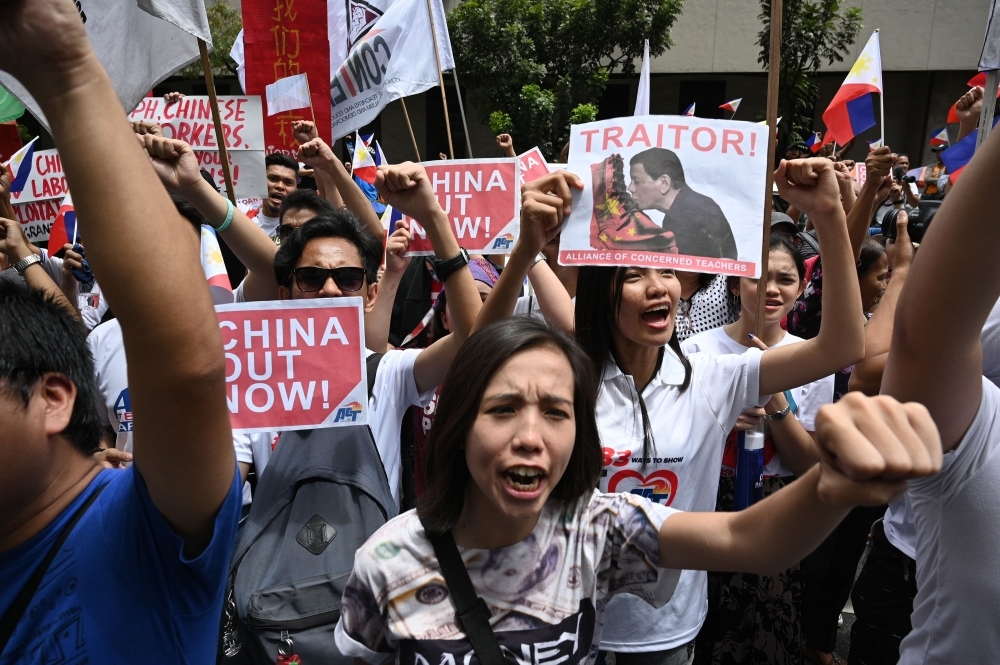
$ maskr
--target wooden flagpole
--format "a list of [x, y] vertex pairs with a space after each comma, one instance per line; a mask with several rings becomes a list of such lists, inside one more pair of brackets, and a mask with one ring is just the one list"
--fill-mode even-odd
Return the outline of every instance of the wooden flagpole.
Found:
[[421, 161], [420, 155], [417, 143], [405, 102], [405, 98], [400, 97], [400, 99], [408, 129], [415, 152], [417, 162]]
[[212, 110], [216, 136], [224, 176], [228, 199], [235, 205], [236, 199], [231, 170], [217, 98], [215, 85], [206, 43], [198, 38], [199, 47], [205, 80]]
[[773, 202], [773, 178], [775, 151], [777, 146], [777, 121], [782, 25], [782, 0], [771, 0], [769, 59], [767, 101], [767, 126], [769, 130], [769, 138], [767, 152], [766, 183], [760, 273], [756, 297], [756, 318], [755, 335], [762, 340], [764, 327], [770, 236], [770, 219]]
[[432, 4], [432, 0], [427, 0], [426, 4], [428, 12], [438, 72], [439, 74], [439, 86], [441, 94], [449, 148], [449, 158], [454, 160], [454, 151], [447, 104], [440, 53], [437, 37], [433, 9]]
[[471, 142], [469, 135], [466, 117], [459, 82], [457, 75], [457, 66], [452, 71], [459, 106], [465, 135], [465, 141], [469, 160], [473, 158]]

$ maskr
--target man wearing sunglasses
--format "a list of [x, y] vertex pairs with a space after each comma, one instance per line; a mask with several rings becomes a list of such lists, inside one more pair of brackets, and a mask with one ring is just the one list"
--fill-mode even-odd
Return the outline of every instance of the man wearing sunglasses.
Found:
[[[481, 307], [482, 301], [468, 266], [468, 254], [460, 249], [448, 219], [439, 204], [423, 167], [409, 163], [380, 168], [375, 185], [386, 202], [419, 222], [426, 230], [435, 250], [439, 276], [447, 286], [454, 330], [452, 334], [423, 350], [389, 350], [378, 365], [369, 412], [371, 427], [395, 500], [399, 504], [400, 452], [400, 428], [404, 414], [410, 406], [424, 407], [432, 399], [435, 388], [442, 382], [457, 351], [468, 336]], [[357, 296], [363, 298], [366, 314], [372, 310], [378, 296], [377, 271], [382, 258], [382, 243], [364, 230], [352, 214], [343, 209], [331, 213], [322, 214], [302, 225], [280, 246], [274, 260], [274, 273], [281, 299], [330, 298]]]

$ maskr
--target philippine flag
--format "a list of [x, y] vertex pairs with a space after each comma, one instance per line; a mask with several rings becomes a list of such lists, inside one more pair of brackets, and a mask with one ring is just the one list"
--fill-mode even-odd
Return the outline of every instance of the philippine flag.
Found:
[[882, 138], [867, 142], [869, 146], [869, 151], [872, 152], [877, 149], [882, 147]]
[[693, 117], [695, 114], [696, 103], [692, 103], [691, 105], [686, 108], [682, 115], [685, 116]]
[[373, 152], [367, 143], [363, 141], [362, 137], [356, 131], [355, 147], [352, 162], [352, 174], [358, 179], [370, 184], [374, 183], [377, 170], [377, 166]]
[[822, 116], [827, 128], [825, 142], [835, 141], [840, 144], [845, 144], [859, 134], [875, 125], [875, 117], [873, 103], [870, 93], [882, 94], [883, 88], [878, 29], [872, 35], [839, 90]]
[[201, 261], [204, 273], [209, 286], [214, 304], [221, 304], [232, 303], [234, 298], [231, 284], [218, 241], [215, 230], [206, 224], [201, 226]]
[[13, 198], [17, 199], [20, 194], [23, 190], [28, 180], [33, 169], [33, 163], [34, 147], [38, 138], [37, 136], [15, 153], [5, 165], [11, 177], [11, 183], [10, 192]]
[[70, 194], [68, 192], [63, 200], [50, 230], [48, 246], [52, 255], [61, 250], [64, 245], [76, 241], [78, 236], [75, 209]]
[[390, 164], [385, 157], [380, 145], [377, 140], [375, 143], [375, 148], [374, 157], [376, 166], [387, 165]]
[[816, 153], [822, 145], [821, 139], [823, 135], [819, 132], [814, 132], [806, 141], [805, 143], [809, 148], [812, 153]]
[[743, 98], [738, 98], [727, 102], [719, 106], [719, 108], [735, 113]]
[[949, 145], [950, 143], [947, 127], [943, 127], [933, 132], [930, 138], [930, 146]]

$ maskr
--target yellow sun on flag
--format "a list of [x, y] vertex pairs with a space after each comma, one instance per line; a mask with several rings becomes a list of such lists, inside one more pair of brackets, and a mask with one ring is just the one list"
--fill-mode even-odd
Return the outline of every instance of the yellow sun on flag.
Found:
[[863, 52], [855, 63], [850, 72], [849, 78], [861, 78], [865, 72], [872, 67], [874, 59], [867, 53]]

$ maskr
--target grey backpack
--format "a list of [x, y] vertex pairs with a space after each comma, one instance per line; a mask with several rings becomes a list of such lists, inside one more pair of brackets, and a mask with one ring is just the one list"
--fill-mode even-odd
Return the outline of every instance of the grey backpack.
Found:
[[[253, 503], [231, 559], [224, 609], [221, 662], [274, 665], [282, 655], [288, 663], [295, 654], [305, 663], [351, 664], [353, 660], [340, 654], [334, 642], [334, 629], [339, 620], [342, 591], [353, 568], [355, 552], [376, 530], [397, 514], [386, 474], [369, 427], [361, 426], [283, 432], [255, 491]], [[371, 357], [368, 364], [371, 386], [379, 358]]]

